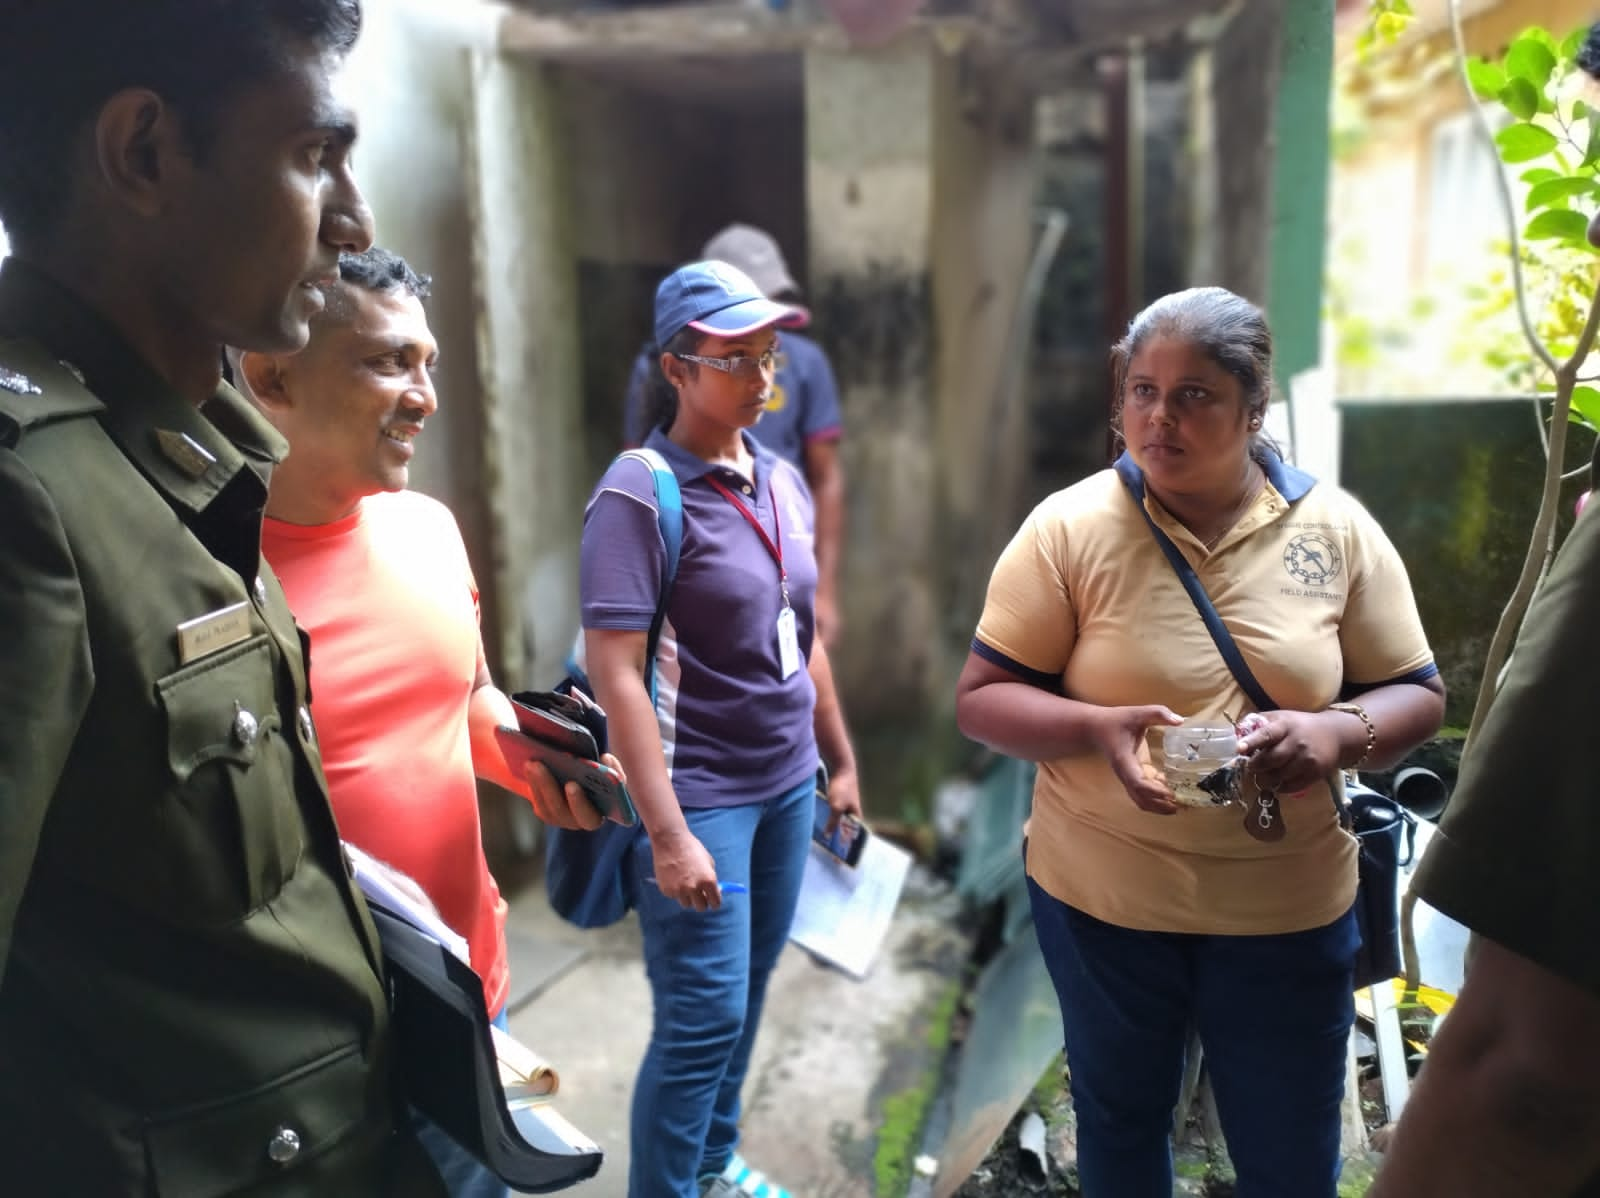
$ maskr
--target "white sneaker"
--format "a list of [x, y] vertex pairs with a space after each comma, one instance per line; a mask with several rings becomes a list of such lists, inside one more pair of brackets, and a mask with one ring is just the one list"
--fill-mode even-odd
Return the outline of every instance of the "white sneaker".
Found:
[[789, 1192], [768, 1180], [762, 1173], [749, 1167], [739, 1154], [734, 1153], [720, 1175], [702, 1183], [701, 1198], [791, 1198]]

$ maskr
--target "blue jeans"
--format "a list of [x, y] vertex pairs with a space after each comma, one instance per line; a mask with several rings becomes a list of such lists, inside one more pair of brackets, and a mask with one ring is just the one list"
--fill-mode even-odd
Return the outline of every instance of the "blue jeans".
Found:
[[[413, 1129], [439, 1173], [451, 1198], [508, 1198], [510, 1192], [505, 1183], [426, 1116], [413, 1109], [412, 1114]], [[491, 1022], [502, 1030], [508, 1030], [508, 1013], [504, 1010]]]
[[1236, 1198], [1334, 1198], [1340, 1167], [1340, 1107], [1346, 1075], [1347, 1043], [1353, 1019], [1353, 961], [1360, 939], [1353, 910], [1325, 927], [1290, 934], [1250, 936], [1197, 935], [1135, 931], [1100, 922], [1050, 896], [1028, 880], [1037, 936], [1062, 1007], [1066, 1051], [1079, 1133], [1079, 1171], [1084, 1198], [1170, 1198], [1174, 1188], [1170, 1136], [1191, 1026], [1198, 1031], [1224, 1132], [1237, 1175]]
[[640, 880], [638, 909], [654, 1009], [652, 1036], [636, 1081], [631, 1114], [630, 1198], [697, 1198], [699, 1175], [721, 1171], [737, 1147], [740, 1099], [769, 979], [786, 942], [794, 914], [812, 830], [815, 784], [809, 776], [804, 784], [773, 798], [740, 806], [684, 810], [688, 826], [714, 859], [719, 881], [747, 884], [749, 894], [724, 895], [720, 909], [701, 913], [683, 907], [641, 880], [654, 874], [653, 854], [647, 839], [641, 837], [632, 858]]

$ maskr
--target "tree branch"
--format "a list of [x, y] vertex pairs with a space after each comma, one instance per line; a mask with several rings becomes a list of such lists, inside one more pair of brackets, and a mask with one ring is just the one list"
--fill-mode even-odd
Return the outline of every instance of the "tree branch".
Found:
[[[1544, 570], [1550, 552], [1559, 503], [1571, 400], [1579, 369], [1587, 358], [1600, 328], [1600, 291], [1591, 300], [1587, 320], [1571, 357], [1555, 370], [1557, 387], [1552, 406], [1548, 456], [1541, 502], [1518, 582], [1498, 624], [1490, 644], [1463, 750], [1465, 756], [1483, 723], [1499, 686], [1499, 677]], [[1453, 12], [1458, 0], [1450, 0]]]
[[1520, 230], [1517, 225], [1516, 208], [1494, 138], [1494, 132], [1473, 88], [1467, 69], [1468, 58], [1459, 0], [1448, 0], [1449, 15], [1457, 60], [1457, 73], [1466, 92], [1479, 134], [1495, 159], [1496, 164], [1495, 179], [1509, 234], [1511, 267], [1517, 313], [1523, 333], [1534, 353], [1552, 374], [1558, 370], [1558, 364], [1539, 336], [1529, 314], [1521, 258]]

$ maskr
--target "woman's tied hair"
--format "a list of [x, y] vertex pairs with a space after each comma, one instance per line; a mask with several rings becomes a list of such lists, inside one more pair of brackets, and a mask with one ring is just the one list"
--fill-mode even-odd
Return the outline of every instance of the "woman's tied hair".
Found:
[[1240, 383], [1249, 416], [1264, 420], [1272, 392], [1272, 337], [1266, 318], [1258, 306], [1225, 289], [1215, 286], [1194, 288], [1164, 296], [1148, 306], [1131, 321], [1127, 333], [1112, 349], [1115, 383], [1114, 427], [1120, 435], [1122, 407], [1129, 365], [1133, 357], [1152, 339], [1171, 339], [1193, 344]]
[[[708, 337], [691, 326], [684, 326], [662, 346], [651, 345], [647, 351], [649, 362], [649, 371], [641, 414], [641, 436], [646, 436], [655, 428], [669, 429], [675, 420], [678, 407], [678, 393], [676, 388], [665, 376], [659, 363], [662, 353], [674, 356], [699, 353]], [[685, 363], [692, 376], [699, 369], [696, 363]]]

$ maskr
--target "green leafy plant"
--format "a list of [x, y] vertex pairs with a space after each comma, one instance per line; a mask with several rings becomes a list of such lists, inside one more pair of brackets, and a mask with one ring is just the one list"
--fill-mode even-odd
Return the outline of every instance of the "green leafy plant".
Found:
[[1357, 39], [1357, 50], [1364, 54], [1381, 45], [1390, 44], [1397, 40], [1415, 18], [1414, 8], [1408, 0], [1371, 0], [1366, 24]]
[[[1575, 425], [1592, 433], [1600, 426], [1600, 389], [1593, 387], [1589, 362], [1600, 321], [1596, 252], [1586, 239], [1591, 214], [1600, 208], [1600, 112], [1572, 86], [1583, 76], [1574, 63], [1586, 31], [1581, 30], [1559, 40], [1541, 27], [1524, 30], [1497, 60], [1467, 55], [1459, 0], [1447, 0], [1459, 78], [1469, 94], [1479, 135], [1492, 145], [1503, 169], [1496, 173], [1497, 190], [1506, 221], [1506, 269], [1474, 295], [1481, 320], [1512, 308], [1522, 337], [1522, 347], [1490, 344], [1484, 355], [1534, 398], [1545, 434], [1546, 466], [1539, 506], [1519, 576], [1490, 641], [1467, 732], [1469, 745], [1490, 710], [1518, 632], [1554, 553], [1568, 432]], [[1414, 932], [1415, 895], [1408, 891], [1401, 900], [1406, 1002], [1415, 1003], [1420, 987], [1420, 966]], [[1374, 27], [1386, 7], [1385, 0], [1371, 0]], [[1523, 188], [1519, 204], [1507, 175], [1514, 170]], [[1508, 120], [1498, 130], [1492, 116]]]
[[[1575, 59], [1585, 33], [1582, 29], [1559, 41], [1546, 30], [1532, 27], [1515, 38], [1497, 62], [1465, 54], [1458, 0], [1450, 0], [1451, 23], [1463, 82], [1471, 94], [1481, 136], [1491, 139], [1502, 165], [1516, 169], [1526, 189], [1519, 212], [1504, 170], [1496, 176], [1508, 224], [1509, 279], [1500, 301], [1514, 307], [1529, 356], [1520, 364], [1540, 404], [1548, 402], [1547, 466], [1540, 505], [1520, 575], [1491, 640], [1469, 727], [1469, 744], [1492, 704], [1505, 663], [1531, 600], [1555, 550], [1555, 535], [1569, 425], [1600, 428], [1600, 391], [1588, 385], [1584, 373], [1600, 322], [1600, 297], [1596, 291], [1596, 256], [1586, 237], [1591, 213], [1600, 207], [1600, 113], [1574, 91]], [[1522, 247], [1536, 245], [1530, 261], [1542, 262], [1549, 285], [1537, 315], [1529, 302], [1528, 255]], [[1496, 132], [1488, 113], [1501, 109], [1511, 120]]]

